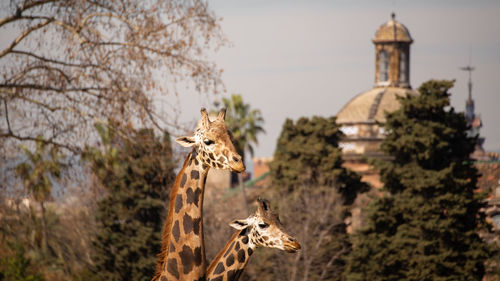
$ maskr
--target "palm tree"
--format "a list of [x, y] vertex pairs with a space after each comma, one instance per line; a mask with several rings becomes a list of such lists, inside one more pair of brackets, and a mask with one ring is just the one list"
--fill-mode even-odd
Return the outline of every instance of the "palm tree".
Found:
[[52, 177], [60, 177], [60, 172], [59, 157], [57, 149], [54, 147], [49, 150], [47, 148], [47, 144], [40, 135], [36, 142], [36, 148], [33, 153], [28, 147], [24, 146], [21, 147], [27, 157], [26, 161], [16, 166], [16, 173], [22, 178], [24, 186], [29, 193], [40, 204], [42, 215], [41, 213], [42, 225], [42, 252], [46, 255], [48, 249], [47, 234], [46, 212], [44, 202], [50, 198], [52, 183], [50, 179]]
[[[258, 145], [257, 135], [261, 133], [266, 133], [263, 127], [264, 120], [260, 110], [251, 108], [249, 104], [244, 103], [242, 96], [239, 94], [232, 94], [230, 98], [223, 98], [222, 101], [224, 106], [227, 110], [226, 117], [226, 125], [228, 129], [232, 134], [235, 148], [245, 161], [246, 151], [253, 157], [254, 153], [254, 145]], [[244, 200], [247, 212], [249, 212], [248, 204], [241, 174], [238, 174], [238, 182], [242, 190]]]
[[249, 104], [244, 103], [242, 96], [239, 94], [232, 94], [230, 98], [223, 98], [222, 101], [227, 110], [226, 119], [226, 126], [233, 135], [235, 148], [245, 160], [245, 152], [249, 152], [252, 157], [254, 154], [254, 150], [253, 145], [258, 145], [257, 135], [266, 132], [262, 126], [264, 122], [261, 112], [257, 109], [251, 109]]

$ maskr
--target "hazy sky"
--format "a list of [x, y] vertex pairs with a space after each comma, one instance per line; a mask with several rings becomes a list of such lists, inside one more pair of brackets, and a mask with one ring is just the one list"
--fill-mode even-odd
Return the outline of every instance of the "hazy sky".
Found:
[[[235, 93], [241, 93], [248, 104], [261, 110], [266, 121], [265, 126], [267, 133], [259, 138], [260, 145], [255, 150], [257, 157], [272, 156], [285, 118], [297, 119], [302, 116], [333, 116], [354, 96], [373, 87], [374, 81], [374, 46], [371, 41], [378, 26], [389, 20], [392, 11], [396, 12], [396, 19], [406, 26], [414, 40], [410, 50], [410, 81], [414, 90], [427, 79], [457, 79], [452, 92], [452, 104], [458, 111], [464, 111], [467, 94], [467, 73], [458, 68], [470, 63], [477, 68], [473, 73], [473, 97], [476, 103], [476, 113], [480, 113], [484, 124], [481, 132], [486, 139], [485, 146], [486, 150], [500, 150], [500, 1], [375, 1], [371, 0], [359, 1], [285, 1], [251, 0], [247, 1], [215, 0], [209, 2], [217, 15], [223, 18], [222, 27], [233, 47], [221, 49], [213, 59], [224, 69], [223, 79], [227, 89], [225, 96]], [[182, 101], [184, 119], [198, 119], [200, 106], [211, 107], [208, 99], [199, 96]]]
[[[388, 0], [332, 0], [328, 1], [260, 0], [209, 0], [209, 4], [218, 17], [222, 17], [221, 26], [233, 46], [220, 49], [211, 59], [224, 69], [223, 78], [227, 91], [223, 96], [228, 96], [232, 93], [241, 93], [246, 102], [261, 110], [265, 119], [266, 134], [259, 137], [260, 144], [255, 150], [257, 158], [272, 156], [285, 119], [317, 115], [326, 117], [336, 115], [345, 104], [356, 95], [372, 88], [374, 81], [374, 46], [371, 41], [378, 27], [389, 20], [392, 11], [396, 12], [396, 18], [408, 28], [414, 40], [410, 50], [410, 81], [414, 90], [427, 79], [457, 79], [452, 92], [452, 105], [459, 111], [464, 111], [467, 94], [467, 73], [458, 68], [470, 63], [477, 68], [473, 73], [473, 97], [476, 103], [476, 113], [480, 113], [484, 124], [481, 133], [486, 139], [485, 146], [487, 150], [500, 151], [500, 0], [408, 0], [404, 1]], [[187, 90], [180, 95], [181, 121], [192, 122], [199, 119], [200, 106], [211, 107], [214, 96], [194, 94]], [[9, 30], [2, 30], [0, 42], [5, 43]]]

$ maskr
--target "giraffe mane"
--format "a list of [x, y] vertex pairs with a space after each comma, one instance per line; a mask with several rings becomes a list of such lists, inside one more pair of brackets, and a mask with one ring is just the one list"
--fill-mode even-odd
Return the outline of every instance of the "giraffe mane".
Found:
[[[167, 231], [173, 223], [173, 218], [172, 220], [173, 214], [174, 204], [169, 204], [169, 210], [168, 214], [163, 230], [161, 244], [161, 252], [157, 256], [157, 258], [155, 274], [151, 281], [157, 281], [160, 277], [162, 272], [162, 268], [165, 262], [165, 259], [169, 250], [170, 232]], [[188, 163], [192, 156], [194, 148], [189, 153], [184, 162], [183, 167], [178, 174], [175, 181], [173, 186], [170, 192], [169, 201], [170, 202], [173, 200], [172, 195], [175, 189], [178, 189], [179, 187], [182, 174], [181, 172], [185, 169]]]

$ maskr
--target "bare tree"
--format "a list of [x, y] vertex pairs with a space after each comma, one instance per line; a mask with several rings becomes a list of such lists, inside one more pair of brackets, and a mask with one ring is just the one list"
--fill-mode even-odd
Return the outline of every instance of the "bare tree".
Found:
[[0, 136], [4, 148], [22, 141], [34, 141], [39, 134], [46, 142], [77, 152], [89, 141], [95, 123], [106, 123], [110, 120], [119, 125], [141, 124], [162, 129], [172, 125], [175, 101], [160, 109], [170, 112], [161, 114], [154, 104], [154, 99], [162, 95], [175, 99], [180, 85], [194, 88], [203, 93], [216, 92], [221, 88], [220, 70], [207, 59], [208, 52], [224, 44], [225, 40], [216, 17], [204, 0], [175, 1], [103, 0], [13, 0], [0, 2], [0, 29], [13, 31], [14, 35], [0, 51]]
[[343, 270], [343, 259], [350, 249], [344, 222], [346, 207], [343, 203], [342, 196], [332, 187], [313, 186], [305, 184], [296, 189], [290, 194], [285, 194], [264, 195], [268, 198], [273, 197], [275, 202], [279, 205], [280, 214], [286, 227], [299, 241], [302, 247], [300, 251], [293, 255], [267, 249], [259, 249], [254, 255], [258, 255], [248, 267], [242, 279], [247, 280], [279, 280], [296, 281], [319, 280], [340, 280], [340, 276]]

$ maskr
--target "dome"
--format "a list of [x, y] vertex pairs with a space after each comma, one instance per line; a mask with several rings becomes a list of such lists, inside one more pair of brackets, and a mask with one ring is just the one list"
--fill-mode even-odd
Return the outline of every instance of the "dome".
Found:
[[373, 122], [376, 121], [381, 122], [385, 122], [385, 112], [392, 112], [398, 109], [400, 105], [397, 96], [403, 96], [407, 94], [417, 95], [417, 92], [413, 90], [397, 87], [386, 87], [382, 88], [374, 88], [356, 96], [347, 103], [337, 114], [337, 124], [349, 124]]
[[392, 13], [392, 19], [385, 23], [380, 26], [377, 30], [375, 36], [373, 40], [374, 43], [393, 42], [401, 42], [412, 43], [413, 41], [410, 34], [408, 30], [404, 25], [399, 22], [395, 20], [395, 15], [396, 14]]

